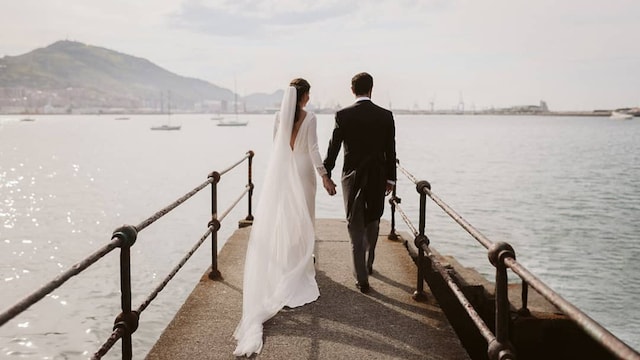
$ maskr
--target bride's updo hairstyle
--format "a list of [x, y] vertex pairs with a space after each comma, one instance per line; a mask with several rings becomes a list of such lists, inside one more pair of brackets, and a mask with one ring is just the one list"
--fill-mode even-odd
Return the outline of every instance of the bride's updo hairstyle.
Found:
[[299, 78], [295, 78], [297, 79], [292, 80], [289, 85], [296, 88], [296, 105], [294, 123], [298, 122], [300, 120], [301, 114], [300, 102], [305, 93], [306, 95], [310, 90], [310, 84], [305, 79]]

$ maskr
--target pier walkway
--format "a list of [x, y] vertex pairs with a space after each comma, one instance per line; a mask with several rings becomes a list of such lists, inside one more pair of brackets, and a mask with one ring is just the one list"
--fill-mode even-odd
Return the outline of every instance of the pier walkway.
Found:
[[[351, 268], [350, 246], [345, 221], [333, 219], [317, 219], [316, 224], [317, 232], [316, 275], [321, 295], [317, 301], [299, 308], [281, 311], [264, 325], [264, 346], [258, 359], [470, 359], [440, 307], [425, 287], [428, 297], [427, 303], [415, 302], [411, 297], [415, 287], [417, 269], [402, 242], [386, 240], [390, 229], [388, 222], [382, 221], [373, 274], [370, 279], [371, 291], [367, 294], [361, 294], [356, 287]], [[211, 281], [205, 274], [147, 356], [147, 360], [169, 359], [173, 360], [232, 359], [235, 346], [232, 334], [241, 316], [243, 265], [250, 227], [237, 230], [224, 245], [218, 257], [218, 267], [224, 279], [220, 281]]]

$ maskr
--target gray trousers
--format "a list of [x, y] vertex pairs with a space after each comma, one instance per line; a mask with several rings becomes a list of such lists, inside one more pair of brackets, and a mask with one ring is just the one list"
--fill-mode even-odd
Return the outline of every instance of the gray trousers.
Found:
[[361, 192], [356, 195], [355, 199], [351, 205], [352, 209], [349, 212], [348, 205], [349, 193], [352, 188], [355, 177], [355, 172], [343, 175], [342, 182], [343, 196], [348, 225], [348, 232], [351, 240], [352, 254], [355, 276], [357, 280], [360, 284], [368, 284], [368, 268], [372, 267], [375, 256], [375, 249], [379, 233], [379, 219], [366, 224], [364, 220], [364, 200]]

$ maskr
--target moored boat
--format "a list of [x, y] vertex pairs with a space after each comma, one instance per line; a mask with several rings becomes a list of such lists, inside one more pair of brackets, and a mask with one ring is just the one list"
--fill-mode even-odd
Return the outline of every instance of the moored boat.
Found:
[[216, 125], [219, 126], [246, 126], [248, 123], [248, 121], [241, 121], [237, 119], [234, 120], [222, 121], [221, 121]]
[[163, 124], [163, 125], [151, 127], [151, 130], [179, 130], [181, 129], [181, 125], [175, 125]]
[[634, 116], [631, 114], [625, 113], [627, 112], [612, 111], [611, 115], [610, 116], [611, 119], [615, 119], [628, 120], [633, 118]]

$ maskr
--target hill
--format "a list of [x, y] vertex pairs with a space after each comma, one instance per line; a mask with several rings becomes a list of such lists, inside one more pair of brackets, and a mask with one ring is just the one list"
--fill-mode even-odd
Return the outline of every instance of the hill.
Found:
[[259, 93], [248, 95], [242, 99], [247, 105], [247, 111], [254, 112], [273, 112], [279, 109], [280, 103], [284, 94], [284, 90], [278, 90], [271, 94]]
[[[145, 59], [121, 53], [104, 48], [71, 41], [58, 41], [49, 46], [37, 49], [19, 56], [6, 56], [0, 59], [0, 112], [97, 112], [120, 111], [145, 111], [150, 112], [165, 111], [170, 98], [171, 110], [178, 111], [223, 112], [233, 110], [234, 93], [231, 91], [202, 80], [181, 76], [164, 69]], [[238, 105], [239, 109], [256, 107], [249, 104]]]

